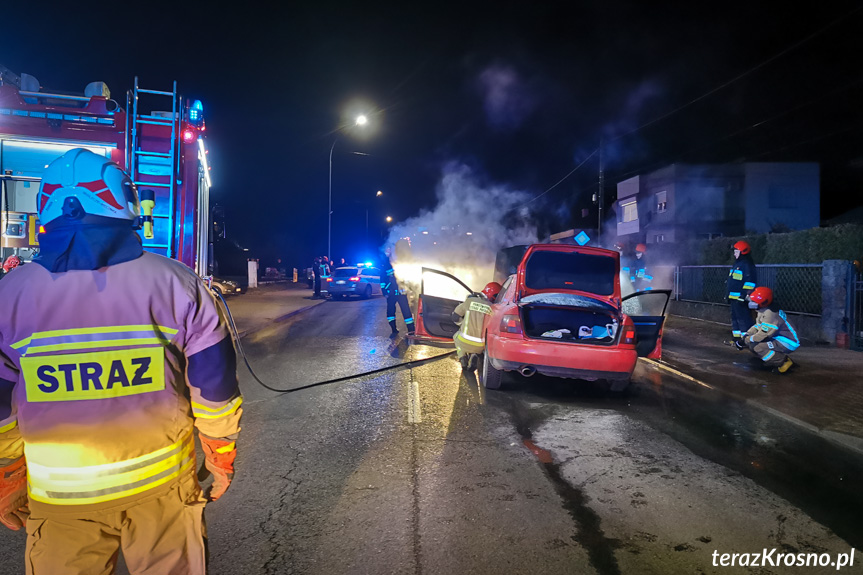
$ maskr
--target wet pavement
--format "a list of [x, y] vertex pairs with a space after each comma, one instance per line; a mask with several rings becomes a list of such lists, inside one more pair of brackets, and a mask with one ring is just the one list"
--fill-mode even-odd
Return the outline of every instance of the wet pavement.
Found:
[[663, 337], [663, 356], [660, 362], [647, 361], [670, 373], [678, 372], [695, 386], [704, 386], [722, 391], [730, 397], [744, 402], [773, 416], [816, 433], [829, 440], [841, 444], [863, 456], [863, 353], [805, 342], [791, 357], [797, 365], [785, 374], [778, 374], [764, 368], [761, 361], [749, 351], [739, 351], [722, 343], [730, 337], [730, 328], [721, 324], [669, 315]]

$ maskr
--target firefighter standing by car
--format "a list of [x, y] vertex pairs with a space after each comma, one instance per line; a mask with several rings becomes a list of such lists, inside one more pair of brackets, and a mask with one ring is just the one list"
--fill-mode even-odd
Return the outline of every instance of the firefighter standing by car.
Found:
[[486, 317], [492, 313], [491, 306], [501, 289], [501, 285], [496, 282], [491, 282], [484, 287], [481, 293], [473, 293], [468, 296], [465, 301], [458, 305], [452, 313], [452, 319], [460, 327], [453, 338], [458, 358], [463, 370], [472, 371], [477, 369], [479, 357], [485, 351], [485, 336], [484, 325]]
[[645, 244], [639, 242], [635, 249], [635, 259], [630, 262], [631, 268], [631, 277], [636, 292], [652, 289], [653, 276], [648, 272], [646, 253], [647, 249]]
[[757, 317], [756, 322], [745, 334], [742, 342], [736, 342], [735, 347], [742, 350], [748, 348], [763, 361], [765, 366], [774, 367], [778, 373], [785, 373], [795, 365], [788, 356], [800, 346], [799, 337], [784, 312], [773, 299], [773, 293], [771, 289], [766, 287], [755, 287], [747, 297], [747, 304], [749, 309], [757, 310]]
[[732, 340], [726, 341], [730, 345], [735, 345], [739, 347], [743, 342], [743, 337], [753, 325], [752, 315], [747, 304], [747, 297], [756, 286], [756, 267], [752, 258], [750, 245], [744, 241], [738, 241], [732, 246], [735, 262], [730, 271], [727, 282], [727, 297], [730, 304], [732, 325]]
[[[206, 570], [206, 531], [202, 513], [207, 501], [219, 500], [232, 481], [242, 399], [237, 384], [235, 347], [212, 294], [201, 279], [182, 263], [144, 251], [135, 230], [141, 207], [133, 182], [116, 164], [90, 151], [75, 148], [51, 163], [44, 174], [36, 204], [46, 232], [39, 235], [40, 256], [0, 282], [0, 522], [14, 530], [27, 526], [26, 573], [36, 575], [114, 573], [120, 548], [130, 572], [203, 574]], [[195, 427], [214, 483], [208, 493], [203, 493], [195, 472]]]
[[396, 303], [400, 307], [407, 330], [408, 336], [413, 335], [415, 331], [414, 322], [407, 297], [403, 289], [399, 287], [394, 271], [393, 266], [389, 259], [389, 249], [384, 260], [385, 276], [381, 281], [381, 290], [387, 301], [387, 320], [391, 328], [391, 337], [395, 337], [398, 333], [396, 318]]

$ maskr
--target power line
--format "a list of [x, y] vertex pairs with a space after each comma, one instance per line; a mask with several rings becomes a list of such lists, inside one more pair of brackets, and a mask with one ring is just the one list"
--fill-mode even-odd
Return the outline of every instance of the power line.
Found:
[[523, 207], [529, 204], [535, 200], [543, 196], [555, 188], [580, 168], [591, 158], [600, 150], [597, 148], [590, 153], [585, 159], [572, 170], [562, 178], [556, 183], [540, 194], [525, 203], [520, 207]]
[[832, 21], [820, 29], [755, 66], [728, 81], [675, 109], [611, 139], [610, 143], [615, 141], [661, 121], [723, 89], [738, 81], [813, 39], [826, 31], [858, 11], [863, 10], [863, 6], [859, 6], [846, 14]]

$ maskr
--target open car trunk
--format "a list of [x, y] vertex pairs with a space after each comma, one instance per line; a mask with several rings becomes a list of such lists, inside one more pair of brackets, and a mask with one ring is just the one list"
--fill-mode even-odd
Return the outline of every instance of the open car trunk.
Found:
[[569, 294], [550, 293], [532, 295], [523, 299], [520, 305], [524, 333], [528, 338], [601, 345], [611, 345], [617, 341], [620, 322], [620, 314], [614, 307], [588, 297]]

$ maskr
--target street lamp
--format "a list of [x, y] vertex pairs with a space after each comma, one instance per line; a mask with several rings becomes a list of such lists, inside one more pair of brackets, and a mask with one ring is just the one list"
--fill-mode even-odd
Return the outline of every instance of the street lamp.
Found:
[[[328, 237], [327, 258], [331, 259], [331, 232], [332, 226], [331, 222], [332, 218], [332, 162], [334, 148], [338, 139], [338, 135], [335, 136], [329, 155], [329, 182], [328, 205]], [[367, 116], [360, 114], [355, 119], [355, 126], [362, 127], [368, 124], [368, 120]]]
[[387, 216], [386, 218], [386, 222], [389, 223], [390, 223], [394, 220], [393, 219], [391, 216]]

